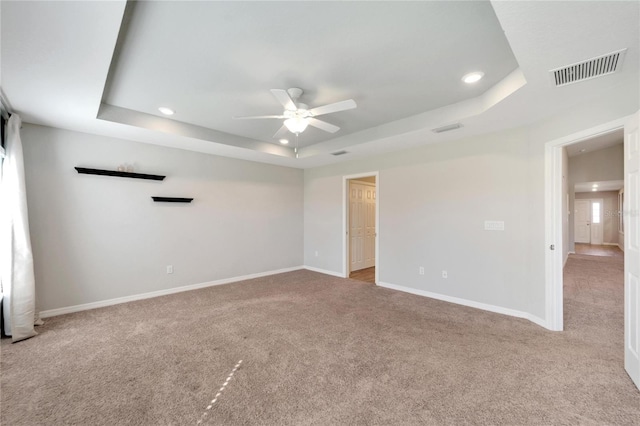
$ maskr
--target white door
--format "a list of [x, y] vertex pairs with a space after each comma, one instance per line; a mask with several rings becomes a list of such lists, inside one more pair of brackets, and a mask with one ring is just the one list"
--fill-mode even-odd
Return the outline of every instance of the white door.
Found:
[[591, 226], [590, 224], [591, 232], [590, 238], [591, 240], [591, 244], [599, 245], [603, 245], [603, 201], [601, 198], [596, 200], [590, 200], [591, 205], [590, 206], [591, 215], [590, 216]]
[[640, 137], [639, 132], [640, 110], [625, 124], [625, 159], [624, 163], [625, 183], [624, 215], [623, 215], [625, 234], [624, 254], [625, 258], [624, 264], [625, 274], [625, 328], [624, 332], [625, 368], [635, 385], [640, 389]]
[[350, 245], [350, 272], [366, 268], [375, 266], [375, 246], [376, 230], [375, 221], [375, 204], [376, 200], [375, 189], [375, 185], [350, 181], [349, 227]]
[[576, 243], [591, 243], [590, 218], [590, 200], [575, 200], [575, 204], [574, 229], [575, 227], [574, 238]]

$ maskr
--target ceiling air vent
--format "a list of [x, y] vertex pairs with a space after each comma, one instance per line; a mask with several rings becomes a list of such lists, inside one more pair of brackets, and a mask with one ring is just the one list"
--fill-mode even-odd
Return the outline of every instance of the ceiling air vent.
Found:
[[433, 129], [431, 130], [435, 133], [441, 133], [449, 131], [458, 129], [463, 127], [461, 123], [457, 123], [449, 125]]
[[614, 73], [621, 68], [627, 48], [621, 50], [580, 62], [559, 68], [550, 70], [551, 79], [553, 84], [558, 87], [602, 76]]
[[331, 153], [331, 155], [338, 156], [343, 155], [348, 153], [348, 152], [344, 150], [340, 150], [342, 151], [339, 151]]

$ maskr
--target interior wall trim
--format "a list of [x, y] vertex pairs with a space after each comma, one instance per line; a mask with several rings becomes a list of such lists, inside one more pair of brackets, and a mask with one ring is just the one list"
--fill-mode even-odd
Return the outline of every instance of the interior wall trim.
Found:
[[378, 286], [430, 298], [456, 304], [514, 317], [526, 319], [544, 328], [549, 329], [545, 320], [529, 313], [508, 308], [483, 303], [451, 296], [426, 291], [398, 285], [382, 282], [378, 282]]
[[346, 277], [341, 273], [333, 271], [323, 269], [314, 267], [308, 266], [305, 265], [303, 268], [311, 271], [320, 273], [337, 277], [342, 278], [349, 278], [347, 277]]
[[287, 268], [234, 277], [212, 281], [150, 292], [100, 301], [54, 309], [42, 311], [40, 313], [40, 318], [44, 318], [82, 311], [104, 307], [140, 300], [162, 296], [181, 292], [194, 290], [208, 287], [227, 284], [272, 275], [304, 269], [303, 265]]

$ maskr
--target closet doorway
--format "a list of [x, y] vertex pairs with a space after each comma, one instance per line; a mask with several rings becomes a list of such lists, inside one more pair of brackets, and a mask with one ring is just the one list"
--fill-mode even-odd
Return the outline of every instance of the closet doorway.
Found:
[[378, 223], [378, 177], [376, 173], [363, 175], [345, 177], [345, 244], [345, 277], [368, 282], [373, 284], [377, 283]]

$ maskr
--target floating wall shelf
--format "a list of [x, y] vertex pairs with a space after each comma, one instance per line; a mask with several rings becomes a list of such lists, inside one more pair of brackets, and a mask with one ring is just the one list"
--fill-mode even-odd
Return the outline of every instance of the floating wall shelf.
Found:
[[194, 198], [189, 198], [169, 197], [165, 197], [151, 196], [155, 203], [156, 202], [161, 202], [182, 203], [190, 203], [193, 199]]
[[126, 172], [110, 170], [97, 169], [89, 168], [75, 167], [75, 168], [79, 174], [87, 174], [107, 176], [122, 177], [140, 179], [152, 180], [156, 180], [160, 181], [164, 180], [166, 176], [161, 175], [145, 174], [140, 173]]

